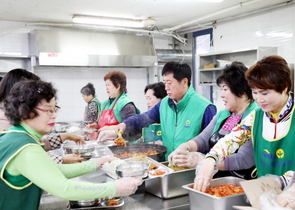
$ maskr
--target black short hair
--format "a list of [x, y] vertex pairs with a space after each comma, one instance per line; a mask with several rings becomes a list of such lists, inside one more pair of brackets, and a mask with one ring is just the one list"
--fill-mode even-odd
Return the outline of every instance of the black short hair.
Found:
[[164, 83], [163, 82], [160, 82], [156, 83], [150, 84], [145, 87], [144, 91], [145, 95], [146, 93], [149, 89], [152, 89], [154, 92], [154, 96], [159, 99], [162, 99], [167, 96], [167, 92], [166, 92]]
[[21, 120], [28, 119], [32, 119], [38, 116], [38, 112], [34, 109], [44, 98], [48, 103], [52, 98], [56, 97], [56, 89], [53, 88], [52, 84], [39, 80], [36, 81], [30, 80], [26, 81], [21, 81], [15, 84], [11, 90], [9, 94], [4, 101], [4, 109], [5, 115], [8, 119], [12, 125], [20, 125]]
[[188, 80], [188, 86], [190, 86], [191, 82], [191, 78], [192, 72], [190, 67], [188, 64], [184, 63], [176, 62], [172, 61], [165, 64], [162, 70], [162, 76], [172, 73], [174, 78], [179, 82], [180, 82], [185, 78], [189, 79]]
[[247, 99], [253, 100], [252, 92], [249, 86], [245, 76], [245, 73], [248, 69], [244, 64], [240, 62], [235, 61], [230, 64], [231, 65], [226, 65], [223, 69], [221, 75], [217, 78], [216, 82], [219, 87], [221, 83], [225, 83], [228, 86], [230, 90], [235, 96], [240, 97], [245, 94], [249, 98]]

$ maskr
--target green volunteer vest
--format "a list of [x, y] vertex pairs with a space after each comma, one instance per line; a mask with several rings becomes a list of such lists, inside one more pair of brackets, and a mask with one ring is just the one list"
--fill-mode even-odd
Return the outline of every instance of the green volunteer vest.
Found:
[[[212, 133], [213, 134], [218, 130], [219, 130], [222, 125], [224, 121], [225, 120], [232, 114], [231, 112], [225, 109], [222, 109], [218, 114], [217, 112], [216, 123], [214, 129]], [[252, 111], [258, 108], [259, 108], [259, 107], [256, 102], [252, 102], [247, 108], [242, 116], [242, 120], [243, 119]]]
[[157, 141], [162, 140], [162, 137], [161, 124], [158, 124], [154, 123], [156, 124], [151, 124], [149, 127], [143, 128], [143, 136], [144, 142]]
[[260, 109], [255, 111], [255, 116], [254, 123], [252, 129], [252, 139], [253, 143], [255, 160], [258, 173], [258, 177], [264, 176], [268, 174], [281, 175], [285, 172], [291, 170], [295, 171], [295, 157], [294, 146], [295, 128], [294, 130], [295, 123], [295, 119], [293, 118], [294, 114], [294, 106], [291, 111], [291, 122], [289, 125], [288, 131], [286, 135], [280, 138], [275, 139], [269, 141], [263, 137], [262, 133], [263, 127], [263, 118], [265, 113]]
[[[8, 131], [2, 131], [0, 134], [0, 168], [1, 172], [0, 177], [0, 187], [1, 191], [0, 196], [0, 209], [6, 210], [37, 210], [39, 207], [40, 200], [42, 193], [42, 189], [37, 186], [25, 177], [21, 175], [15, 176], [8, 173], [5, 169], [10, 160], [18, 153], [24, 148], [29, 145], [39, 145], [36, 140], [35, 140], [24, 131], [19, 125], [15, 127], [11, 127]], [[31, 164], [29, 163], [23, 163], [26, 164]]]
[[101, 102], [96, 98], [94, 98], [90, 101], [94, 101], [96, 104], [98, 108], [97, 116], [97, 120], [98, 120], [101, 112]]
[[[115, 117], [120, 124], [122, 121], [122, 117], [121, 119], [120, 113], [123, 107], [127, 104], [131, 102], [133, 103], [136, 109], [136, 114], [139, 114], [140, 112], [140, 111], [131, 100], [132, 99], [129, 99], [126, 93], [123, 93], [123, 94], [116, 97], [114, 101], [110, 104], [109, 101], [109, 99], [105, 101], [102, 105], [103, 109], [101, 110], [108, 110], [113, 108], [113, 109]], [[114, 107], [112, 106], [115, 104], [113, 103], [116, 103]]]
[[203, 116], [207, 107], [212, 103], [202, 96], [196, 93], [191, 85], [181, 100], [176, 106], [176, 112], [175, 109], [175, 105], [169, 103], [169, 97], [167, 96], [161, 101], [160, 108], [160, 120], [162, 128], [162, 135], [163, 145], [167, 147], [167, 151], [165, 156], [166, 160], [169, 154], [173, 151], [181, 144], [191, 139], [199, 134], [202, 130], [202, 124]]

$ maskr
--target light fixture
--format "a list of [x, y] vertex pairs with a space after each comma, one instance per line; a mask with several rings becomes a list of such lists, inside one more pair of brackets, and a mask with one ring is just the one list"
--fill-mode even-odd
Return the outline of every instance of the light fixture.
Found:
[[92, 24], [97, 25], [114, 26], [133, 27], [139, 28], [146, 27], [150, 26], [155, 24], [156, 22], [154, 19], [150, 18], [149, 18], [142, 20], [130, 19], [116, 18], [104, 17], [94, 16], [78, 15], [74, 15], [72, 19], [74, 23]]

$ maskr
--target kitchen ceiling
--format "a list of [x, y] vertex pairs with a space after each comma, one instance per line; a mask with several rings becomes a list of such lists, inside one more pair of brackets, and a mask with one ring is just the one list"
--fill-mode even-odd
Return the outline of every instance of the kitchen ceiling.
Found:
[[0, 13], [0, 20], [23, 22], [27, 24], [38, 24], [62, 26], [68, 26], [72, 25], [72, 18], [74, 14], [83, 15], [100, 16], [143, 19], [150, 17], [156, 20], [156, 27], [152, 30], [163, 31], [174, 31], [180, 33], [188, 32], [189, 30], [193, 31], [197, 28], [204, 28], [216, 21], [218, 22], [226, 19], [235, 18], [242, 15], [253, 14], [253, 12], [261, 12], [275, 8], [288, 5], [294, 3], [294, 1], [278, 0], [225, 0], [222, 2], [214, 3], [209, 0], [1, 0]]

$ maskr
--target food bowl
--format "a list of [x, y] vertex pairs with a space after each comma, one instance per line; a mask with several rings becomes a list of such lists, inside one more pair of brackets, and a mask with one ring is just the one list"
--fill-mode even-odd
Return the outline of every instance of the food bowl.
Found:
[[81, 155], [81, 157], [87, 158], [91, 158], [92, 154], [92, 153], [95, 149], [95, 148], [92, 144], [86, 145], [78, 145], [68, 144], [67, 146], [67, 144], [63, 146], [64, 150], [65, 150], [66, 154], [77, 154]]
[[91, 200], [86, 200], [74, 201], [70, 201], [71, 204], [78, 207], [88, 207], [92, 206], [97, 205], [100, 203], [100, 199], [89, 199]]
[[122, 204], [123, 200], [123, 197], [121, 196], [117, 196], [115, 197], [106, 197], [101, 199], [101, 202], [103, 206], [117, 206], [121, 204]]
[[168, 169], [162, 168], [158, 168], [160, 169], [157, 169], [149, 171], [149, 178], [159, 177], [167, 175], [169, 173]]
[[116, 172], [119, 177], [137, 177], [146, 178], [148, 175], [149, 167], [149, 163], [142, 161], [128, 161], [116, 167]]

